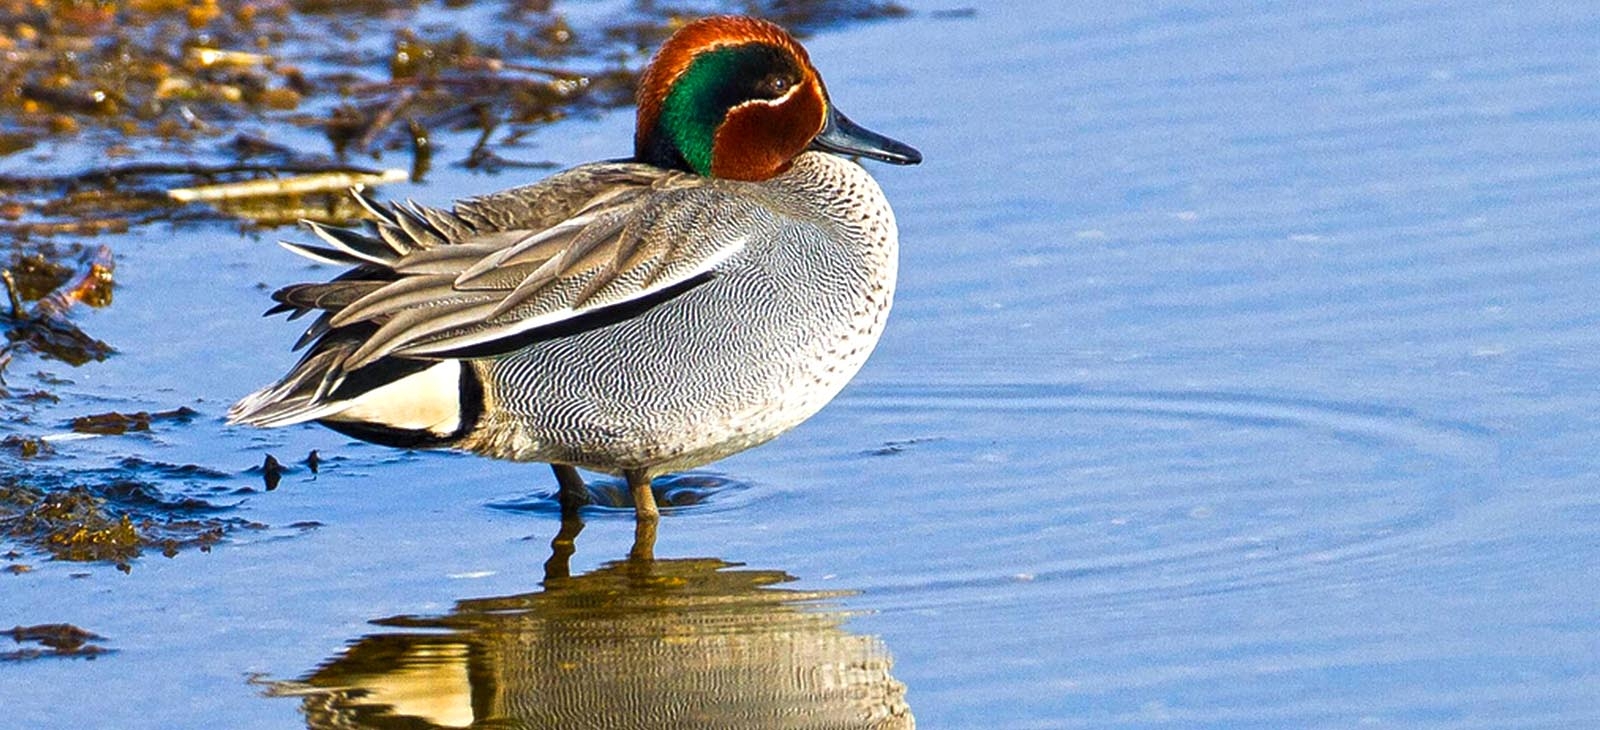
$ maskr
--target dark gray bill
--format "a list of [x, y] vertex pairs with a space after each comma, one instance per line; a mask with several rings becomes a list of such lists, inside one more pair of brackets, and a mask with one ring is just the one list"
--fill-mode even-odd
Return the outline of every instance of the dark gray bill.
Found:
[[900, 165], [913, 165], [922, 162], [922, 154], [913, 147], [861, 127], [837, 110], [830, 108], [827, 121], [823, 129], [812, 142], [811, 148], [844, 155], [860, 156]]

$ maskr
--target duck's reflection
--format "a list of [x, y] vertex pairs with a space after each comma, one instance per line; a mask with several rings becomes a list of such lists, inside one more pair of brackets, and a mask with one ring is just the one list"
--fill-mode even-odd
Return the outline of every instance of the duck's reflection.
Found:
[[302, 680], [274, 684], [272, 694], [302, 696], [307, 725], [314, 728], [913, 728], [904, 685], [890, 676], [891, 657], [878, 639], [846, 633], [841, 626], [845, 617], [827, 602], [839, 595], [776, 588], [794, 578], [780, 571], [744, 569], [719, 559], [651, 559], [654, 535], [640, 532], [631, 557], [574, 577], [566, 567], [582, 522], [569, 517], [554, 542], [542, 591], [506, 597], [463, 600], [445, 617], [384, 619], [377, 624], [403, 629], [366, 636]]

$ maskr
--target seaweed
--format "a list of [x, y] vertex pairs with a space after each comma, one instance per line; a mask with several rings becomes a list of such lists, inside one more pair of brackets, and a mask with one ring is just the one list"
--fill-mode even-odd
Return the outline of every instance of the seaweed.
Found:
[[92, 659], [112, 651], [94, 643], [104, 641], [104, 637], [70, 624], [42, 624], [29, 626], [15, 626], [11, 630], [2, 632], [18, 644], [37, 644], [43, 648], [26, 647], [0, 653], [0, 661], [22, 661], [50, 657], [71, 657]]
[[63, 488], [29, 484], [14, 476], [0, 481], [0, 538], [66, 562], [108, 562], [125, 572], [131, 570], [131, 562], [151, 549], [171, 558], [188, 547], [207, 552], [231, 531], [265, 529], [265, 525], [234, 517], [222, 517], [215, 514], [229, 509], [195, 497], [170, 498], [156, 486], [141, 481], [122, 479], [80, 484]]
[[143, 411], [127, 414], [112, 412], [74, 418], [69, 425], [73, 432], [103, 435], [118, 435], [133, 431], [149, 431], [151, 422], [169, 420], [183, 422], [189, 422], [198, 412], [186, 407], [180, 407], [174, 410], [152, 413]]
[[0, 377], [17, 352], [32, 352], [74, 365], [105, 359], [112, 353], [112, 347], [87, 335], [66, 317], [76, 302], [95, 307], [106, 307], [112, 297], [112, 257], [107, 247], [68, 249], [46, 247], [27, 253], [13, 253], [11, 264], [0, 272], [0, 282], [4, 283], [10, 297], [10, 311], [0, 315], [5, 327], [6, 344], [0, 347]]
[[0, 272], [0, 281], [5, 284], [10, 301], [9, 312], [2, 315], [7, 343], [0, 347], [0, 377], [17, 352], [32, 352], [76, 366], [92, 361], [102, 361], [114, 351], [109, 345], [84, 333], [66, 317], [68, 312], [78, 301], [93, 307], [103, 307], [111, 304], [114, 262], [108, 247], [65, 249], [49, 246], [32, 252], [14, 252], [11, 264]]

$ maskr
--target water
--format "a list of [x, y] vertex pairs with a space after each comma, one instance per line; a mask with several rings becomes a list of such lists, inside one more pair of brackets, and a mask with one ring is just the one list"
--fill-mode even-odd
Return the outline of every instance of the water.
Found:
[[[197, 408], [200, 418], [142, 435], [62, 442], [57, 464], [90, 466], [126, 456], [226, 470], [247, 486], [266, 451], [289, 463], [314, 448], [332, 459], [314, 479], [302, 466], [275, 492], [239, 496], [235, 514], [265, 524], [208, 552], [140, 559], [129, 573], [55, 562], [4, 580], [0, 618], [22, 624], [69, 621], [104, 635], [115, 653], [95, 660], [0, 664], [6, 718], [20, 727], [297, 727], [309, 721], [291, 683], [434, 675], [435, 705], [389, 703], [452, 727], [463, 723], [460, 688], [519, 696], [505, 666], [550, 672], [526, 653], [488, 651], [512, 624], [582, 646], [597, 635], [561, 609], [563, 580], [609, 587], [672, 627], [727, 621], [709, 634], [633, 625], [704, 649], [711, 692], [755, 697], [756, 675], [719, 662], [732, 636], [769, 649], [782, 624], [808, 667], [854, 663], [885, 708], [900, 696], [922, 727], [1584, 727], [1600, 725], [1600, 459], [1596, 223], [1600, 218], [1600, 10], [1560, 3], [1211, 4], [1204, 10], [1030, 1], [978, 7], [916, 1], [912, 18], [833, 29], [807, 41], [837, 103], [858, 121], [922, 148], [921, 168], [872, 167], [898, 210], [903, 244], [902, 288], [885, 342], [856, 382], [825, 412], [775, 443], [708, 467], [733, 485], [664, 518], [656, 550], [666, 582], [615, 588], [633, 533], [625, 514], [593, 512], [560, 579], [544, 582], [560, 524], [548, 511], [517, 508], [554, 489], [547, 469], [362, 446], [315, 428], [263, 432], [222, 426], [225, 404], [280, 372], [296, 329], [258, 316], [268, 286], [321, 275], [259, 237], [212, 226], [137, 230], [114, 241], [120, 262], [116, 305], [78, 318], [124, 353], [104, 364], [68, 371], [63, 404], [40, 406], [36, 424], [102, 410]], [[534, 138], [536, 154], [568, 163], [622, 153], [632, 120], [620, 114], [559, 124]], [[517, 182], [441, 169], [427, 186], [384, 191], [435, 203]], [[639, 684], [622, 687], [591, 707], [597, 723]], [[369, 646], [413, 647], [372, 663]], [[172, 491], [205, 489], [172, 477]]]

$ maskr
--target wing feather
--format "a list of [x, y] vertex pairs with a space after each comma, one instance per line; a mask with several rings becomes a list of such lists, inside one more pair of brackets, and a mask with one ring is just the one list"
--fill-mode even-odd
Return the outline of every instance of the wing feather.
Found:
[[285, 243], [296, 252], [321, 260], [357, 265], [357, 269], [328, 284], [301, 284], [281, 290], [279, 300], [297, 311], [323, 310], [306, 337], [358, 326], [369, 332], [356, 347], [344, 349], [337, 369], [348, 373], [388, 356], [443, 357], [470, 351], [473, 357], [490, 356], [521, 347], [542, 328], [565, 332], [595, 326], [607, 318], [586, 316], [638, 301], [648, 306], [678, 295], [711, 274], [745, 245], [746, 236], [708, 235], [706, 224], [715, 220], [723, 230], [740, 230], [746, 213], [717, 181], [635, 165], [602, 163], [519, 191], [532, 199], [497, 196], [464, 202], [452, 213], [409, 204], [381, 206], [364, 201], [372, 220], [372, 234], [308, 224], [327, 247]]
[[377, 321], [409, 308], [440, 304], [455, 292], [448, 276], [433, 275], [406, 277], [371, 289], [342, 307], [330, 308], [334, 313], [330, 323], [336, 327], [362, 321]]
[[446, 235], [433, 226], [421, 212], [421, 208], [414, 203], [403, 206], [394, 206], [394, 220], [409, 239], [422, 249], [434, 248], [445, 244], [448, 240]]
[[432, 335], [478, 324], [495, 307], [496, 301], [489, 300], [480, 302], [470, 301], [425, 308], [413, 308], [402, 311], [387, 320], [349, 356], [343, 366], [347, 370], [355, 369], [394, 353], [403, 345], [425, 339]]

